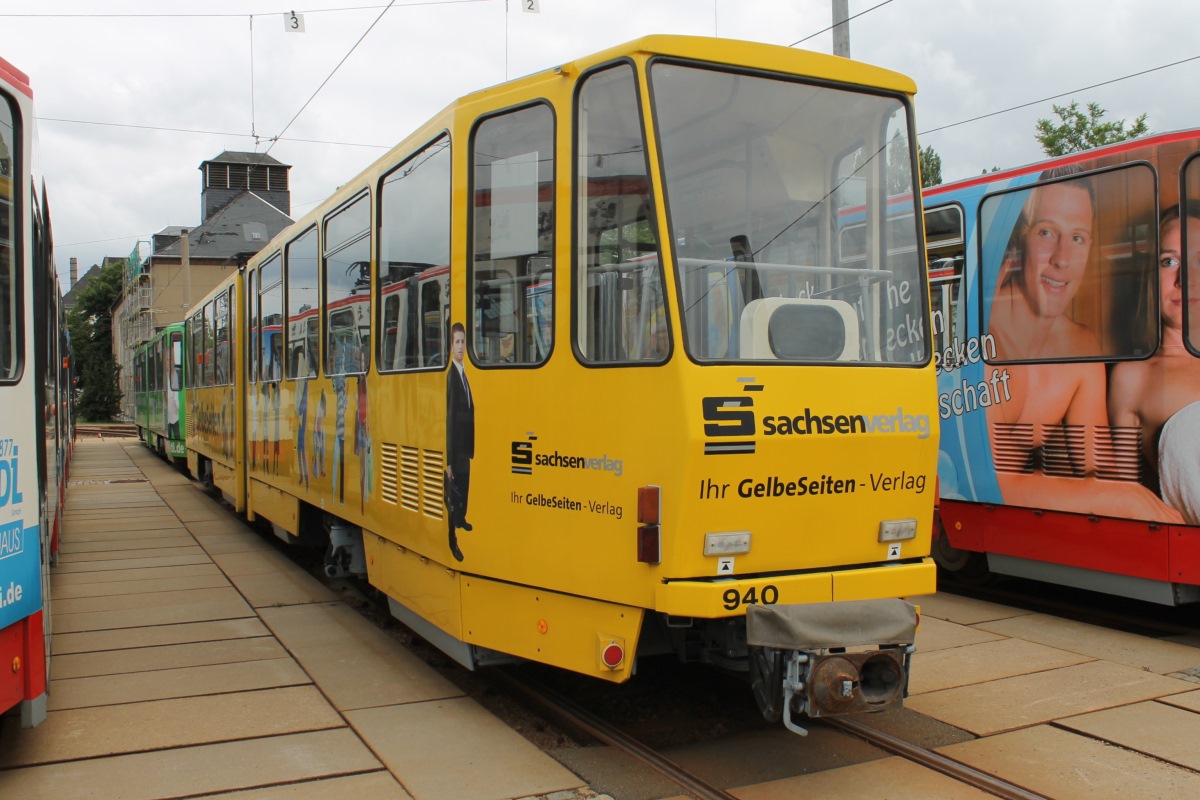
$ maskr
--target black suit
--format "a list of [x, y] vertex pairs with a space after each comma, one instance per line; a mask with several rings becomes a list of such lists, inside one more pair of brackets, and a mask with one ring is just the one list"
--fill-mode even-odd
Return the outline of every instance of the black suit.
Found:
[[455, 361], [448, 370], [446, 427], [447, 437], [446, 454], [453, 478], [448, 489], [447, 505], [449, 510], [451, 535], [456, 527], [463, 528], [465, 523], [469, 494], [471, 463], [475, 448], [474, 403], [464, 372], [459, 369]]

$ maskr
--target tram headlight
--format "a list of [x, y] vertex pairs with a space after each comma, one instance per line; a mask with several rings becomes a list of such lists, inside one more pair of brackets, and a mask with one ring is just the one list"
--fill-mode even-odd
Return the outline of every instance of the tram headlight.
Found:
[[889, 520], [881, 521], [879, 530], [878, 541], [882, 543], [914, 539], [917, 531], [917, 519], [903, 519], [901, 520]]
[[737, 531], [735, 532], [705, 533], [703, 554], [707, 556], [718, 555], [732, 555], [748, 553], [750, 549], [751, 535], [750, 531]]

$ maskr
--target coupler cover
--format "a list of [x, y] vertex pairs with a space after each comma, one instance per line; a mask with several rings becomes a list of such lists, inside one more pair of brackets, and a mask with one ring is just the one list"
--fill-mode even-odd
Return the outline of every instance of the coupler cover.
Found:
[[[791, 729], [803, 733], [790, 719], [792, 710], [812, 717], [883, 710], [900, 706], [907, 689], [909, 664], [917, 625], [916, 607], [900, 599], [883, 599], [794, 605], [753, 605], [747, 611], [747, 644], [765, 649], [766, 662], [780, 667], [784, 722]], [[872, 648], [847, 653], [847, 648]]]

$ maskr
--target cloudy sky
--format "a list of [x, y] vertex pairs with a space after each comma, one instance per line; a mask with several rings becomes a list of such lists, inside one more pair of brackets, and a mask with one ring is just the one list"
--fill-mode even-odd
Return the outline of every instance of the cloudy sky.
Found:
[[[60, 276], [65, 287], [69, 257], [78, 257], [81, 272], [107, 255], [124, 255], [167, 225], [196, 226], [200, 221], [200, 163], [226, 150], [264, 151], [291, 166], [293, 214], [302, 214], [459, 95], [649, 34], [671, 33], [743, 39], [832, 52], [830, 0], [539, 0], [540, 14], [522, 13], [520, 1], [484, 0], [399, 0], [381, 17], [387, 0], [333, 0], [287, 5], [263, 0], [39, 0], [0, 0], [0, 56], [30, 75], [34, 87], [42, 172], [49, 188]], [[916, 111], [920, 143], [938, 151], [946, 181], [1040, 160], [1033, 124], [1052, 115], [1051, 103], [1097, 102], [1109, 112], [1105, 120], [1132, 119], [1144, 112], [1154, 133], [1198, 125], [1195, 88], [1200, 79], [1200, 3], [1158, 0], [849, 0], [851, 57], [910, 75], [918, 84]], [[284, 21], [291, 10], [303, 15], [305, 33], [289, 33]]]

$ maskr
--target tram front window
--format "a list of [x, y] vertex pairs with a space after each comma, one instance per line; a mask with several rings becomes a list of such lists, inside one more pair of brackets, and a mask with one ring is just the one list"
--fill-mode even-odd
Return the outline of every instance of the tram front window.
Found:
[[919, 221], [912, 190], [913, 158], [906, 107], [900, 97], [846, 90], [756, 75], [737, 74], [661, 61], [651, 66], [650, 78], [684, 324], [684, 342], [690, 356], [697, 361], [784, 360], [811, 363], [923, 363], [928, 359], [924, 267], [918, 255]]

